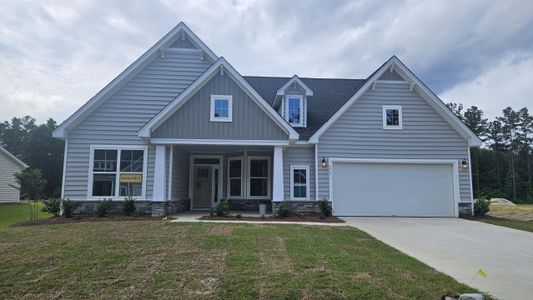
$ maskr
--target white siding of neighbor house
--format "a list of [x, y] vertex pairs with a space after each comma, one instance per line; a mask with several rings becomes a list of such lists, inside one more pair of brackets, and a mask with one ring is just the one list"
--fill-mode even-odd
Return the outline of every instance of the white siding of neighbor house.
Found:
[[18, 202], [20, 197], [20, 192], [16, 189], [10, 186], [15, 184], [15, 180], [14, 173], [22, 171], [21, 167], [11, 159], [7, 157], [4, 153], [0, 152], [0, 203], [9, 202]]
[[309, 168], [309, 174], [307, 174], [309, 187], [309, 200], [315, 200], [315, 147], [289, 147], [284, 150], [283, 155], [284, 196], [284, 199], [291, 200], [290, 195], [290, 178], [293, 174], [290, 174], [290, 169], [291, 165], [308, 166]]
[[[377, 83], [375, 90], [370, 89], [359, 99], [320, 137], [318, 147], [318, 157], [335, 158], [368, 158], [391, 159], [447, 159], [456, 160], [460, 163], [464, 159], [469, 160], [467, 141], [436, 111], [420, 96], [414, 91], [410, 91], [408, 84]], [[383, 129], [382, 109], [383, 105], [402, 105], [403, 130]], [[459, 171], [460, 201], [465, 202], [471, 202], [470, 176], [468, 171]], [[319, 169], [319, 197], [329, 197], [329, 169]]]
[[[74, 200], [87, 200], [87, 194], [89, 163], [89, 145], [143, 145], [147, 143], [137, 135], [137, 131], [143, 126], [168, 104], [208, 68], [210, 64], [208, 60], [203, 60], [200, 52], [193, 49], [166, 51], [164, 57], [158, 57], [137, 74], [69, 133], [65, 182], [64, 190], [64, 197]], [[155, 146], [149, 146], [148, 155], [147, 186], [146, 199], [151, 199], [153, 192], [153, 175], [155, 155]]]

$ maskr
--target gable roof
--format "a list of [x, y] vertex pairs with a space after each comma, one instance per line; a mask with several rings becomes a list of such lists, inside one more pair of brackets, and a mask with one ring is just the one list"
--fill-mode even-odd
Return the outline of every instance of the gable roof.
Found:
[[3, 153], [3, 154], [14, 162], [22, 168], [28, 168], [29, 166], [27, 165], [19, 159], [14, 155], [8, 151], [4, 148], [0, 146], [0, 154]]
[[464, 138], [468, 141], [468, 145], [472, 147], [477, 147], [481, 146], [482, 142], [479, 137], [470, 130], [430, 89], [395, 56], [393, 56], [373, 73], [367, 79], [354, 95], [339, 108], [309, 139], [309, 143], [318, 143], [319, 137], [329, 128], [363, 95], [368, 91], [387, 70], [395, 70], [406, 81], [411, 84], [411, 89], [416, 90], [420, 95], [424, 99]]
[[89, 115], [106, 100], [153, 60], [165, 49], [186, 34], [194, 46], [204, 52], [207, 58], [214, 62], [219, 57], [212, 51], [182, 22], [181, 22], [170, 31], [162, 38], [122, 72], [73, 114], [62, 123], [53, 133], [53, 137], [64, 139], [70, 130], [76, 126]]
[[[307, 103], [307, 127], [293, 127], [299, 133], [301, 140], [307, 140], [354, 94], [355, 94], [365, 81], [364, 79], [342, 79], [320, 78], [298, 78], [313, 91], [313, 96], [308, 98]], [[271, 77], [249, 76], [244, 76], [244, 78], [272, 107], [276, 98], [278, 89], [290, 79], [290, 77]]]
[[218, 72], [222, 72], [226, 75], [231, 76], [236, 83], [252, 100], [256, 102], [261, 109], [282, 129], [288, 134], [290, 140], [299, 140], [299, 135], [292, 126], [287, 123], [274, 109], [266, 100], [262, 98], [252, 86], [222, 57], [207, 70], [161, 111], [138, 131], [139, 136], [146, 138], [151, 137], [151, 133], [183, 105]]
[[301, 86], [304, 90], [306, 96], [313, 96], [313, 90], [306, 85], [297, 75], [294, 75], [291, 79], [286, 82], [282, 87], [277, 90], [276, 96], [281, 96], [285, 95], [286, 89], [292, 84], [297, 84]]

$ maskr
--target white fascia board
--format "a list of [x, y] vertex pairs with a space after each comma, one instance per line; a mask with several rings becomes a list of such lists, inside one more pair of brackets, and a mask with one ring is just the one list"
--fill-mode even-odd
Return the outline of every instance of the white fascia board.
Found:
[[161, 50], [166, 48], [179, 38], [181, 37], [180, 32], [185, 32], [191, 40], [193, 44], [206, 53], [207, 57], [213, 62], [219, 58], [182, 22], [181, 22], [176, 26], [115, 78], [66, 120], [57, 128], [53, 131], [52, 136], [56, 138], [62, 139], [66, 138], [69, 130], [73, 128], [94, 111], [98, 107], [139, 72], [155, 58], [159, 55]]
[[415, 90], [465, 139], [470, 147], [478, 147], [483, 143], [458, 117], [453, 114], [440, 99], [432, 92], [394, 55], [379, 69], [374, 74], [321, 128], [309, 139], [309, 143], [318, 143], [319, 137], [337, 121], [354, 103], [372, 87], [384, 73], [393, 65], [395, 70], [407, 81], [415, 85]]
[[256, 102], [261, 109], [279, 126], [289, 135], [289, 140], [298, 140], [299, 136], [297, 132], [265, 101], [223, 57], [222, 57], [216, 62], [195, 81], [188, 87], [166, 107], [142, 128], [138, 132], [139, 136], [146, 138], [150, 138], [152, 132], [175, 112], [201, 88], [222, 68], [226, 71], [224, 74], [232, 77], [235, 82], [250, 98]]
[[23, 162], [14, 155], [2, 147], [0, 145], [0, 152], [5, 153], [3, 154], [24, 169], [29, 167], [28, 165]]
[[315, 93], [296, 75], [295, 75], [277, 91], [276, 96], [281, 96], [285, 95], [285, 91], [291, 84], [296, 83], [302, 87], [305, 91], [305, 95], [308, 96], [313, 96], [314, 94]]
[[237, 140], [215, 139], [183, 139], [161, 138], [153, 138], [149, 140], [152, 144], [171, 145], [222, 145], [245, 146], [288, 146], [290, 141], [284, 140]]

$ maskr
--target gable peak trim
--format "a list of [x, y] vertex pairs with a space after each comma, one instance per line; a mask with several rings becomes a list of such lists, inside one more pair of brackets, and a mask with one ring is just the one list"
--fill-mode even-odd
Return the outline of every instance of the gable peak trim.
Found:
[[13, 154], [11, 153], [1, 146], [0, 147], [0, 151], [2, 154], [3, 152], [5, 156], [10, 159], [21, 167], [24, 168], [29, 168], [29, 166], [22, 161]]
[[314, 92], [311, 88], [309, 88], [296, 74], [290, 79], [277, 91], [276, 96], [284, 96], [286, 93], [287, 88], [288, 88], [293, 84], [297, 84], [301, 86], [305, 91], [305, 96], [313, 96]]

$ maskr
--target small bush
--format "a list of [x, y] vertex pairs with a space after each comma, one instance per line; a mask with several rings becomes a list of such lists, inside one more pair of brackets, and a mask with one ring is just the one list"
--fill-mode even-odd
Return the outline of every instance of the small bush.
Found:
[[278, 217], [283, 218], [292, 216], [295, 213], [292, 207], [289, 205], [285, 203], [281, 203], [276, 214]]
[[44, 207], [42, 209], [43, 212], [46, 212], [51, 214], [56, 217], [60, 215], [61, 205], [61, 199], [59, 198], [50, 198], [52, 199], [44, 200], [42, 201], [44, 205]]
[[483, 216], [490, 211], [490, 201], [485, 198], [482, 197], [482, 198], [477, 199], [475, 203], [474, 204], [474, 215], [477, 216]]
[[77, 206], [75, 202], [74, 202], [69, 199], [64, 199], [61, 201], [62, 203], [63, 214], [65, 218], [69, 218], [73, 217], [75, 207]]
[[325, 198], [324, 198], [320, 200], [319, 199], [318, 205], [322, 216], [323, 215], [325, 217], [331, 217], [332, 215], [332, 207], [330, 202]]
[[136, 210], [135, 201], [134, 203], [134, 198], [130, 196], [130, 197], [125, 198], [124, 202], [123, 203], [123, 212], [125, 216], [130, 216], [134, 214]]
[[98, 203], [96, 207], [96, 213], [97, 217], [105, 217], [108, 212], [112, 206], [112, 199], [104, 199]]
[[228, 199], [223, 199], [219, 204], [216, 209], [216, 215], [220, 217], [228, 217], [230, 214], [230, 204]]

